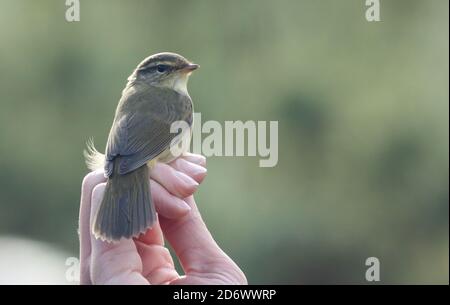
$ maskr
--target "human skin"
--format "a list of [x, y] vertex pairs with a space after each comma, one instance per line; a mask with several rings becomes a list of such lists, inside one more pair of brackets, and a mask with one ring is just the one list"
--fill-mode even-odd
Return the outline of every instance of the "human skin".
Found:
[[[134, 239], [124, 239], [114, 244], [95, 239], [92, 233], [92, 221], [102, 199], [106, 181], [102, 171], [91, 172], [83, 180], [82, 187], [79, 222], [80, 234], [80, 284], [248, 284], [245, 275], [233, 261], [217, 244], [205, 224], [196, 205], [193, 195], [206, 175], [206, 159], [201, 155], [187, 154], [168, 164], [158, 163], [151, 171], [150, 187], [152, 196], [158, 216], [158, 222], [144, 234]], [[183, 268], [185, 275], [181, 275], [175, 270], [172, 256], [164, 244], [164, 237], [172, 246]]]

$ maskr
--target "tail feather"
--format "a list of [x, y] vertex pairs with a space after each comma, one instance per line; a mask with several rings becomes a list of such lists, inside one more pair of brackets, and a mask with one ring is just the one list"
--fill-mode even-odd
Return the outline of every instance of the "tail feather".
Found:
[[103, 169], [104, 167], [105, 159], [105, 155], [96, 150], [92, 137], [86, 142], [87, 146], [83, 153], [84, 155], [86, 164], [89, 170], [94, 171], [98, 169]]
[[102, 201], [94, 220], [93, 232], [95, 237], [107, 241], [116, 241], [122, 238], [128, 238], [135, 237], [144, 232], [156, 222], [156, 213], [151, 198], [149, 183], [149, 170], [146, 164], [134, 171], [124, 175], [120, 175], [115, 171], [108, 179]]

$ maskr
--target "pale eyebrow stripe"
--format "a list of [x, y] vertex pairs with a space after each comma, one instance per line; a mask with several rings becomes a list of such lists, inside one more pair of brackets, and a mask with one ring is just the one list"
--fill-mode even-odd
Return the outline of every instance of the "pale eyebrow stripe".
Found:
[[146, 65], [143, 67], [150, 67], [160, 65], [174, 66], [173, 62], [165, 61], [155, 61], [157, 62], [153, 62]]
[[173, 62], [165, 61], [154, 61], [156, 62], [152, 62], [139, 68], [138, 70], [141, 71], [149, 69], [154, 68], [159, 65], [165, 65], [169, 66], [173, 68], [175, 66]]

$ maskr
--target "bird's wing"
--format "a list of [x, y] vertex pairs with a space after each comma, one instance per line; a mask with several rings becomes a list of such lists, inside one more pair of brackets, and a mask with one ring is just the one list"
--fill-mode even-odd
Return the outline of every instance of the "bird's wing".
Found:
[[[164, 151], [170, 146], [171, 142], [181, 131], [177, 133], [171, 133], [170, 128], [172, 123], [183, 120], [191, 127], [192, 121], [192, 103], [189, 96], [182, 95], [172, 90], [154, 87], [142, 94], [136, 94], [128, 96], [124, 96], [113, 123], [109, 136], [106, 151], [105, 175], [109, 177], [114, 172], [114, 165], [119, 167], [115, 171], [122, 175], [130, 172], [138, 168], [154, 158]], [[114, 164], [114, 160], [120, 155], [120, 161]]]

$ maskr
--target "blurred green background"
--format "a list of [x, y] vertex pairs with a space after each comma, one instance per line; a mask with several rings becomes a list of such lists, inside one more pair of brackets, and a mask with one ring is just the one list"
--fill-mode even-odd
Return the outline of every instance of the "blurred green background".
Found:
[[374, 256], [380, 258], [382, 283], [449, 283], [449, 82], [448, 0], [381, 1], [381, 22], [366, 22], [364, 1], [265, 0], [227, 1], [81, 1], [81, 22], [66, 23], [64, 1], [0, 0], [0, 235], [20, 237], [44, 242], [73, 256], [78, 256], [77, 225], [81, 180], [87, 172], [82, 156], [86, 140], [93, 135], [99, 148], [104, 147], [116, 105], [128, 75], [145, 56], [162, 51], [173, 51], [182, 54], [203, 67], [191, 77], [189, 91], [203, 120], [279, 120], [279, 162], [275, 168], [260, 168], [256, 157], [212, 157], [208, 159], [208, 176], [197, 194], [197, 202], [211, 231], [224, 250], [239, 264], [252, 284], [365, 283], [366, 257]]

